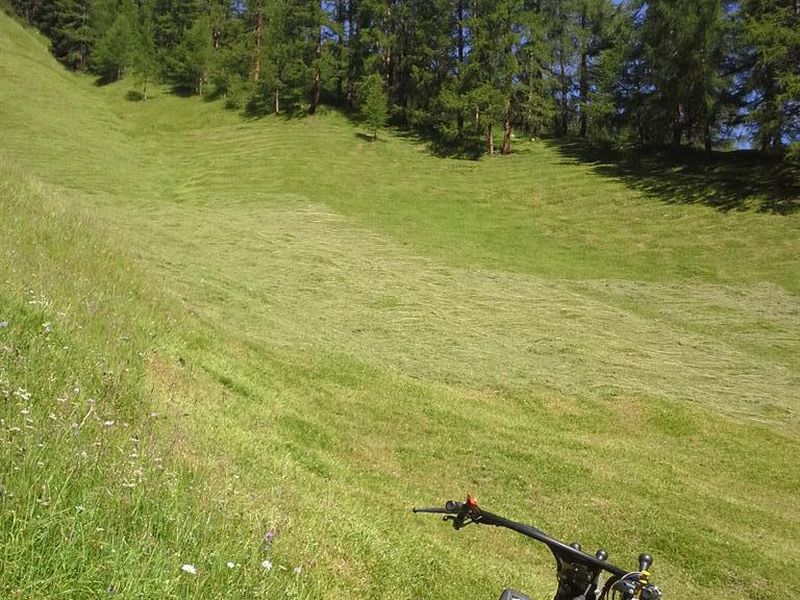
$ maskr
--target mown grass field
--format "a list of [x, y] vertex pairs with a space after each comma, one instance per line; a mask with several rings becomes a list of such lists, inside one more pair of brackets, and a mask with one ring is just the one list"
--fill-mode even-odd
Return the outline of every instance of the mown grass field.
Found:
[[559, 537], [609, 549], [613, 561], [632, 567], [641, 550], [655, 555], [654, 576], [671, 598], [787, 598], [787, 587], [800, 585], [794, 564], [800, 532], [800, 216], [661, 202], [541, 142], [520, 141], [512, 157], [473, 162], [433, 157], [423, 144], [391, 132], [370, 144], [349, 121], [333, 111], [306, 119], [245, 119], [215, 103], [161, 94], [146, 102], [128, 102], [126, 82], [102, 88], [57, 66], [38, 36], [2, 16], [0, 27], [0, 324], [0, 596], [15, 598], [238, 598], [493, 598], [508, 584], [545, 599], [553, 580], [547, 551], [503, 531], [468, 529], [457, 534], [436, 519], [411, 515], [410, 508], [474, 493], [489, 509], [531, 522]]

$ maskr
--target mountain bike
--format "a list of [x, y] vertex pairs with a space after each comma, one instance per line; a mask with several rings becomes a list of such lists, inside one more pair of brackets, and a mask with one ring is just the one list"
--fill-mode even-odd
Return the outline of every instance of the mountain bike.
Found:
[[[506, 528], [545, 544], [551, 551], [556, 561], [557, 589], [553, 600], [658, 600], [663, 596], [658, 587], [651, 583], [649, 569], [653, 561], [649, 554], [640, 554], [638, 561], [638, 570], [628, 571], [607, 561], [608, 553], [601, 548], [593, 555], [583, 551], [579, 543], [567, 544], [552, 537], [533, 526], [513, 521], [482, 509], [471, 495], [464, 502], [448, 501], [444, 507], [414, 508], [413, 513], [425, 513], [444, 514], [443, 520], [452, 522], [455, 529], [459, 530], [471, 524], [487, 525]], [[526, 594], [507, 588], [501, 593], [500, 600], [530, 600]], [[599, 581], [605, 572], [607, 576], [604, 582]]]

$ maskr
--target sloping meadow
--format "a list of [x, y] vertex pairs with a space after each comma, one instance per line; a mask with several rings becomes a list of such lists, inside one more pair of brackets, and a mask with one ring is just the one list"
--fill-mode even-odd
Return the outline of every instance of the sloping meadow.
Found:
[[611, 553], [612, 561], [633, 567], [639, 551], [655, 554], [654, 576], [671, 597], [785, 598], [785, 588], [800, 585], [791, 561], [800, 532], [797, 399], [800, 346], [796, 216], [717, 213], [705, 206], [663, 206], [538, 144], [517, 144], [521, 151], [506, 159], [473, 163], [432, 158], [422, 146], [396, 135], [370, 145], [338, 114], [297, 121], [245, 121], [215, 104], [158, 94], [143, 104], [124, 101], [125, 83], [102, 89], [57, 67], [38, 37], [2, 16], [0, 23], [0, 487], [0, 595], [13, 598], [106, 597], [492, 598], [507, 584], [544, 597], [553, 586], [551, 560], [545, 550], [502, 531], [469, 529], [457, 535], [438, 520], [410, 515], [410, 506], [458, 499], [470, 490], [489, 508]]

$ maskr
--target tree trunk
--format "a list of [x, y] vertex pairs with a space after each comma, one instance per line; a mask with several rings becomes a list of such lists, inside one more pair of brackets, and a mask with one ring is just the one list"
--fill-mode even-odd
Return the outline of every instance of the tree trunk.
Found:
[[580, 137], [585, 138], [587, 134], [588, 121], [587, 108], [588, 104], [589, 86], [588, 61], [588, 54], [584, 51], [581, 55], [579, 91], [580, 97]]
[[275, 114], [280, 114], [280, 98], [279, 91], [275, 89], [274, 96], [274, 110]]
[[[579, 87], [580, 117], [579, 132], [580, 138], [585, 138], [587, 134], [588, 117], [587, 112], [589, 89], [588, 50], [585, 43], [581, 51], [580, 60]], [[584, 2], [580, 26], [585, 33], [588, 21], [586, 13], [587, 6]]]
[[317, 42], [315, 50], [315, 70], [314, 79], [311, 96], [311, 103], [308, 110], [308, 115], [314, 115], [320, 102], [321, 90], [321, 66], [322, 44], [322, 31], [320, 26], [318, 33]]
[[148, 78], [146, 75], [143, 80], [143, 101], [147, 101], [148, 97]]
[[356, 0], [350, 0], [347, 3], [347, 20], [349, 24], [348, 33], [348, 51], [347, 80], [346, 106], [351, 109], [355, 108], [355, 85], [358, 77], [357, 70], [357, 50], [360, 34], [360, 26]]
[[[391, 42], [387, 40], [387, 42], [384, 54], [384, 71], [386, 75], [386, 88], [390, 90], [393, 82], [393, 70], [392, 59], [393, 61]], [[392, 0], [387, 0], [386, 21], [386, 27], [385, 27], [387, 38], [392, 25]]]
[[510, 115], [507, 115], [504, 124], [504, 134], [502, 148], [502, 155], [509, 155], [511, 151], [512, 121]]
[[461, 68], [465, 61], [465, 48], [464, 17], [464, 0], [459, 0], [457, 7], [458, 31], [458, 53], [459, 73], [461, 72]]
[[493, 131], [493, 127], [491, 123], [487, 127], [487, 149], [489, 157], [494, 155], [494, 146]]
[[683, 111], [680, 105], [677, 107], [675, 119], [673, 123], [672, 143], [675, 147], [679, 147], [681, 145], [682, 137], [682, 115]]
[[346, 17], [345, 4], [344, 0], [337, 0], [336, 17], [337, 24], [340, 28], [337, 37], [337, 48], [336, 61], [338, 65], [336, 72], [336, 100], [340, 107], [344, 101], [344, 69], [342, 60], [342, 56], [344, 52], [345, 44]]
[[260, 81], [261, 69], [261, 62], [262, 50], [261, 52], [264, 24], [263, 11], [261, 10], [261, 6], [259, 5], [257, 17], [254, 64], [253, 71], [253, 81], [256, 82]]

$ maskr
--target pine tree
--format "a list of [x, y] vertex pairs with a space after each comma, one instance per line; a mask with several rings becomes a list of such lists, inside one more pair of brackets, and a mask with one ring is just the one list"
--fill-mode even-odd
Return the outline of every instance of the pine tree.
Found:
[[468, 95], [475, 109], [475, 125], [485, 131], [487, 151], [490, 156], [495, 152], [493, 125], [502, 120], [504, 132], [502, 150], [504, 154], [509, 153], [514, 114], [515, 76], [519, 70], [517, 51], [520, 41], [519, 28], [515, 26], [521, 19], [524, 6], [522, 0], [473, 0], [469, 25], [472, 35], [469, 61], [465, 74], [470, 90]]
[[383, 78], [377, 73], [365, 76], [359, 84], [359, 111], [363, 120], [370, 128], [373, 132], [373, 139], [378, 140], [378, 130], [385, 125], [388, 117], [387, 108], [388, 97], [385, 90]]
[[155, 41], [154, 0], [142, 0], [136, 47], [133, 53], [132, 69], [142, 88], [142, 98], [145, 102], [148, 98], [149, 85], [157, 78], [159, 69], [158, 60], [158, 52]]
[[742, 29], [739, 40], [749, 57], [746, 89], [752, 99], [748, 104], [748, 120], [755, 129], [755, 142], [762, 151], [772, 151], [780, 149], [787, 138], [797, 140], [800, 135], [800, 3], [796, 0], [746, 0], [742, 5], [741, 17]]
[[555, 116], [555, 103], [553, 97], [554, 79], [549, 68], [552, 51], [548, 38], [542, 13], [535, 5], [526, 10], [521, 21], [522, 41], [518, 55], [519, 71], [519, 84], [515, 92], [519, 123], [527, 133], [537, 136], [541, 135]]
[[137, 7], [133, 0], [123, 0], [112, 23], [98, 39], [93, 49], [91, 59], [93, 71], [99, 75], [102, 81], [109, 82], [121, 79], [126, 69], [134, 64], [137, 48], [141, 43], [139, 36], [139, 19]]
[[56, 0], [54, 7], [54, 22], [51, 26], [50, 32], [53, 42], [53, 51], [56, 57], [70, 67], [80, 71], [86, 70], [93, 41], [91, 26], [91, 5], [90, 0]]
[[648, 2], [642, 33], [644, 59], [648, 65], [653, 91], [648, 100], [648, 117], [653, 125], [653, 140], [679, 145], [686, 141], [693, 143], [701, 139], [706, 147], [711, 146], [711, 130], [716, 118], [714, 111], [722, 83], [719, 76], [719, 68], [722, 58], [722, 42], [723, 38], [722, 9], [720, 0], [707, 0], [703, 2], [692, 0], [657, 0]]
[[201, 15], [194, 22], [184, 36], [182, 41], [174, 51], [172, 57], [170, 73], [170, 81], [178, 91], [202, 95], [204, 85], [208, 80], [212, 57], [213, 47], [213, 42], [209, 19], [207, 15]]

